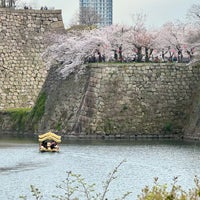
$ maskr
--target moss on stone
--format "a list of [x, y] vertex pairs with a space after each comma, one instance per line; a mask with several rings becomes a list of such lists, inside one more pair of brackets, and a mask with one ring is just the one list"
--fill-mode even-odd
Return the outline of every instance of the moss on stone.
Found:
[[13, 129], [17, 131], [18, 132], [24, 132], [24, 131], [29, 129], [34, 130], [38, 129], [38, 124], [42, 117], [45, 111], [46, 94], [44, 92], [40, 94], [36, 102], [34, 107], [32, 109], [30, 108], [17, 108], [9, 109], [5, 110], [5, 114], [6, 112], [10, 117]]
[[166, 122], [166, 123], [163, 128], [163, 131], [166, 133], [172, 133], [173, 129], [173, 126], [171, 122]]
[[37, 124], [44, 114], [45, 110], [45, 105], [47, 96], [45, 92], [44, 92], [40, 93], [40, 94], [35, 104], [35, 105], [29, 114], [28, 119], [28, 120], [34, 129], [37, 127]]
[[18, 131], [23, 131], [25, 129], [25, 125], [27, 121], [27, 117], [31, 109], [29, 108], [13, 108], [15, 109], [10, 109], [6, 110], [6, 114], [7, 112], [10, 116], [13, 124], [13, 128]]

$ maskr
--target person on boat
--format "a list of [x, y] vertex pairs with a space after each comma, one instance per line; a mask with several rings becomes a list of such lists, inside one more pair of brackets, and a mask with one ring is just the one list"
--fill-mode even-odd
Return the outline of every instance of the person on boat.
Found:
[[57, 143], [54, 141], [52, 141], [51, 144], [50, 148], [51, 146], [51, 149], [57, 148]]
[[47, 141], [43, 141], [41, 145], [42, 147], [47, 148]]

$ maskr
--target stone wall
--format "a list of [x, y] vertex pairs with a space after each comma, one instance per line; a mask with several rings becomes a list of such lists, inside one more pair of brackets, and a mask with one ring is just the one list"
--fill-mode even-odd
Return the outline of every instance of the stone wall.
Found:
[[[8, 108], [32, 107], [41, 91], [47, 94], [44, 116], [34, 130], [29, 130], [31, 134], [33, 131], [42, 132], [47, 131], [51, 129], [64, 135], [87, 136], [124, 136], [129, 137], [144, 134], [154, 136], [152, 135], [182, 134], [184, 131], [187, 138], [200, 138], [199, 105], [200, 65], [192, 65], [172, 63], [133, 63], [127, 64], [105, 63], [99, 64], [97, 63], [87, 66], [82, 73], [73, 73], [64, 80], [60, 78], [57, 68], [61, 66], [53, 66], [48, 72], [41, 57], [41, 53], [45, 50], [45, 43], [46, 33], [55, 30], [64, 30], [61, 14], [61, 10], [22, 10], [0, 9], [0, 94], [0, 110], [4, 110]], [[0, 130], [1, 134], [8, 133], [20, 132], [20, 130], [13, 130], [13, 125], [11, 122], [11, 116], [5, 112], [1, 112], [0, 119]]]
[[73, 74], [64, 80], [56, 80], [57, 74], [52, 71], [52, 76], [48, 77], [46, 84], [46, 90], [48, 97], [46, 107], [46, 111], [40, 126], [41, 131], [52, 129], [66, 135], [74, 134], [75, 135], [114, 135], [127, 136], [143, 134], [182, 134], [185, 124], [188, 119], [192, 103], [200, 77], [200, 65], [192, 66], [184, 64], [171, 64], [165, 63], [147, 64], [143, 63], [139, 64], [134, 63], [130, 64], [112, 64], [94, 64], [88, 67], [84, 74]]
[[198, 86], [197, 90], [196, 90], [192, 100], [192, 106], [190, 107], [190, 111], [189, 118], [186, 123], [184, 129], [184, 137], [185, 139], [200, 140], [200, 84], [199, 82]]
[[45, 33], [53, 30], [64, 29], [60, 10], [22, 10], [4, 9], [0, 9], [0, 86], [1, 84], [0, 91], [1, 94], [0, 99], [0, 110], [3, 110], [7, 108], [26, 107], [32, 107], [42, 87], [47, 75], [47, 71], [41, 58], [41, 53], [45, 50], [44, 37]]
[[188, 109], [192, 102], [192, 96], [194, 93], [199, 80], [200, 71], [199, 70], [199, 66], [190, 66], [183, 64], [141, 64], [123, 65], [117, 65], [98, 66], [91, 68], [92, 72], [90, 79], [90, 83], [86, 93], [86, 95], [80, 118], [80, 126], [83, 126], [87, 132], [123, 134], [125, 133], [132, 134], [138, 134], [142, 133], [153, 134], [164, 132], [174, 132], [181, 133], [188, 116]]

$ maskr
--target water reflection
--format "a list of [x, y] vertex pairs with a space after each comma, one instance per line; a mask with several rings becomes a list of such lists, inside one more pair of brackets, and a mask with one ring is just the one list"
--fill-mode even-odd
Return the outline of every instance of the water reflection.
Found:
[[[189, 142], [166, 140], [156, 140], [120, 141], [67, 141], [60, 145], [60, 153], [39, 153], [36, 141], [25, 140], [21, 141], [1, 140], [0, 145], [0, 173], [1, 177], [0, 182], [0, 199], [18, 199], [19, 195], [30, 195], [30, 187], [31, 183], [39, 188], [47, 199], [52, 199], [51, 194], [59, 194], [62, 192], [55, 186], [62, 182], [66, 177], [66, 171], [71, 171], [78, 174], [82, 174], [88, 183], [95, 183], [102, 186], [102, 181], [105, 181], [108, 174], [124, 159], [127, 161], [120, 168], [118, 172], [118, 177], [111, 186], [109, 196], [112, 199], [119, 197], [123, 192], [132, 191], [133, 195], [129, 198], [133, 200], [145, 185], [152, 185], [154, 177], [159, 177], [160, 183], [171, 183], [174, 176], [178, 176], [178, 183], [186, 188], [194, 186], [193, 181], [194, 176], [200, 174], [200, 144], [196, 142]], [[97, 190], [102, 190], [99, 186]]]

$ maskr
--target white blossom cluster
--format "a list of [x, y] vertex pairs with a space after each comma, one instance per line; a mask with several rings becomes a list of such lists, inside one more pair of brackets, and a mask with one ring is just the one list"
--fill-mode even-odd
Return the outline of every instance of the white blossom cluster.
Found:
[[[153, 59], [157, 58], [163, 62], [165, 58], [182, 56], [191, 59], [197, 54], [199, 54], [200, 41], [199, 37], [200, 33], [200, 29], [188, 24], [178, 23], [167, 23], [157, 30], [147, 29], [143, 21], [137, 20], [133, 26], [115, 25], [110, 26], [99, 29], [77, 31], [73, 31], [60, 34], [52, 34], [48, 36], [50, 42], [48, 47], [43, 55], [43, 57], [46, 62], [48, 68], [55, 64], [59, 64], [58, 71], [63, 79], [65, 78], [71, 73], [75, 71], [81, 72], [84, 67], [84, 63], [92, 56], [105, 55], [105, 61], [114, 61], [114, 52], [119, 53], [120, 45], [123, 56], [123, 61], [132, 60], [137, 57], [140, 57], [141, 61], [153, 61]], [[196, 61], [198, 58], [196, 55]]]

